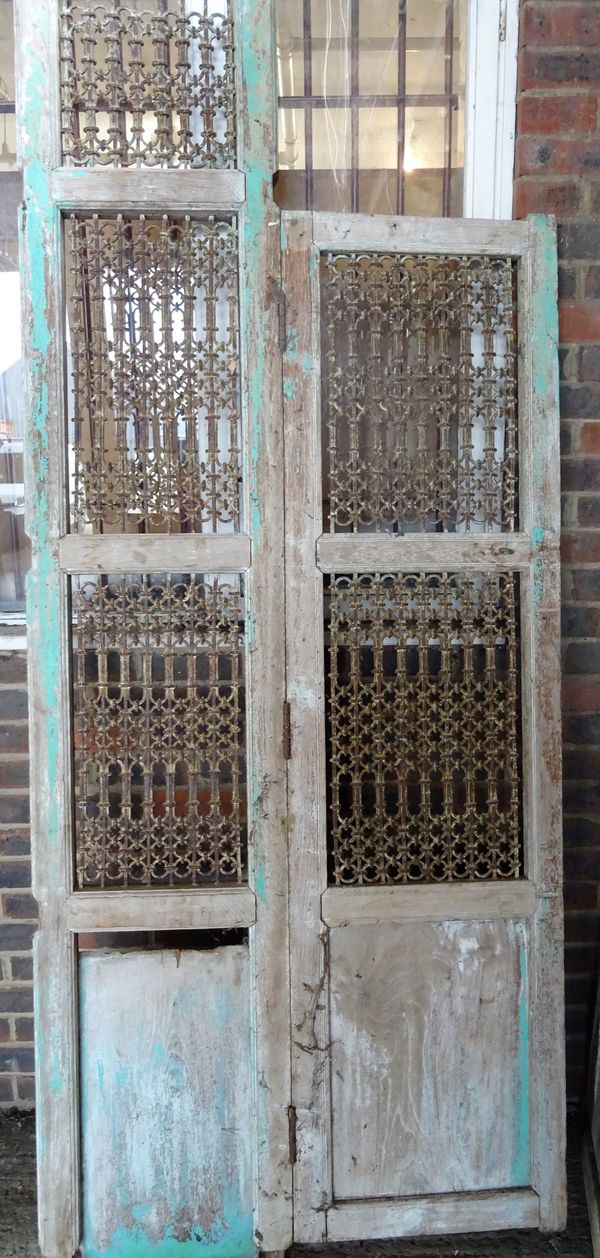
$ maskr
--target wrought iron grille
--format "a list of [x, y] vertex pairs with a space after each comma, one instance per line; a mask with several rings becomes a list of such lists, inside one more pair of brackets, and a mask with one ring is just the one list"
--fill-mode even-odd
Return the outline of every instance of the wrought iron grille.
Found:
[[521, 874], [518, 637], [518, 576], [507, 574], [370, 575], [332, 577], [326, 599], [328, 610], [327, 723], [330, 746], [329, 845], [332, 880], [337, 884], [370, 884], [513, 878]]
[[333, 254], [322, 257], [322, 398], [325, 514], [331, 531], [410, 531], [479, 532], [510, 531], [517, 527], [517, 391], [515, 265], [509, 258], [400, 256], [381, 254]]
[[246, 841], [243, 590], [241, 577], [131, 576], [82, 578], [73, 583], [74, 627], [73, 646], [77, 880], [79, 887], [194, 886], [243, 882], [245, 877]]
[[211, 532], [240, 527], [240, 414], [239, 410], [237, 233], [234, 222], [134, 218], [120, 215], [114, 220], [73, 215], [66, 223], [69, 333], [71, 346], [73, 422], [72, 520], [75, 531], [114, 532]]
[[131, 0], [127, 3], [85, 4], [64, 0], [61, 9], [61, 84], [63, 157], [67, 165], [206, 167], [226, 168], [235, 166], [235, 97], [233, 25], [229, 0], [222, 0], [220, 15], [209, 0], [197, 0], [194, 13], [180, 0]]

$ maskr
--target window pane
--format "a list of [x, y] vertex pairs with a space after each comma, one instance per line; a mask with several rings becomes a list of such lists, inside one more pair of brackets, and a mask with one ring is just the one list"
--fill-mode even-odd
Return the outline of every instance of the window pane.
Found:
[[29, 563], [29, 545], [24, 533], [23, 448], [23, 423], [17, 225], [18, 206], [22, 197], [22, 180], [16, 169], [13, 5], [4, 1], [0, 6], [0, 615], [24, 611], [25, 603], [24, 577]]
[[[279, 125], [279, 171], [295, 171], [295, 176], [276, 180], [277, 201], [284, 207], [393, 213], [438, 214], [460, 213], [464, 146], [464, 107], [466, 52], [466, 0], [378, 0], [377, 6], [364, 0], [312, 0], [301, 8], [300, 0], [277, 0], [280, 110]], [[295, 123], [302, 110], [305, 118], [304, 146]]]

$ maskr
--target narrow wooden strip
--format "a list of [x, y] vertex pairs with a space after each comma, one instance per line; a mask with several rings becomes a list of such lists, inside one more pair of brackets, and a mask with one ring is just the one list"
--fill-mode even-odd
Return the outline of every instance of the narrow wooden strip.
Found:
[[256, 905], [254, 893], [247, 887], [238, 887], [187, 892], [158, 890], [83, 892], [71, 894], [66, 900], [66, 924], [69, 931], [76, 932], [130, 931], [147, 930], [216, 930], [248, 927], [254, 924], [256, 917]]
[[489, 255], [520, 256], [526, 251], [528, 243], [528, 224], [521, 222], [497, 222], [490, 220], [439, 219], [360, 214], [341, 216], [324, 213], [314, 213], [314, 241], [319, 250], [367, 251], [372, 252], [383, 251], [404, 253]]
[[437, 535], [343, 534], [324, 534], [317, 540], [317, 562], [321, 572], [386, 572], [467, 570], [498, 571], [525, 569], [531, 561], [532, 545], [530, 538], [523, 534], [491, 535], [461, 535], [441, 534]]
[[251, 562], [251, 543], [248, 535], [233, 534], [107, 535], [88, 536], [68, 535], [61, 538], [59, 544], [59, 561], [61, 570], [71, 574], [163, 572], [237, 573], [249, 569]]
[[285, 684], [285, 628], [282, 379], [280, 343], [280, 272], [279, 211], [273, 202], [272, 172], [276, 169], [277, 142], [272, 88], [276, 81], [271, 5], [259, 0], [236, 0], [236, 44], [238, 51], [238, 139], [241, 164], [247, 173], [247, 200], [240, 216], [240, 312], [242, 360], [242, 409], [244, 514], [252, 540], [252, 565], [245, 583], [247, 603], [247, 770], [249, 805], [249, 881], [257, 896], [257, 924], [250, 932], [250, 957], [253, 988], [254, 1086], [256, 1194], [254, 1220], [257, 1248], [264, 1251], [285, 1250], [292, 1242], [292, 1176], [289, 1109], [291, 1103], [289, 977], [286, 765], [283, 756]]
[[486, 921], [498, 919], [524, 919], [533, 915], [536, 903], [535, 886], [529, 881], [510, 882], [502, 883], [398, 886], [329, 888], [322, 896], [322, 920], [330, 927], [340, 927], [354, 923], [375, 924], [384, 921], [418, 920], [431, 922], [446, 921]]
[[398, 1201], [381, 1200], [342, 1204], [327, 1212], [327, 1241], [345, 1242], [359, 1238], [379, 1239], [420, 1235], [488, 1231], [516, 1228], [536, 1227], [539, 1221], [539, 1203], [537, 1195], [531, 1189], [414, 1198]]
[[319, 370], [320, 338], [316, 254], [313, 247], [310, 217], [286, 219], [283, 269], [287, 306], [286, 348], [284, 355], [284, 408], [286, 443], [286, 592], [288, 692], [291, 714], [291, 757], [288, 768], [289, 848], [291, 897], [290, 909], [293, 1102], [296, 1111], [298, 1159], [294, 1169], [294, 1239], [300, 1243], [317, 1243], [325, 1239], [325, 1217], [320, 1205], [332, 1196], [330, 1071], [326, 1054], [329, 1041], [328, 942], [320, 920], [320, 898], [327, 886], [326, 803], [323, 650], [323, 580], [315, 565], [315, 544], [322, 527], [321, 436], [319, 418]]
[[64, 899], [73, 877], [71, 768], [68, 679], [69, 624], [66, 579], [58, 570], [55, 557], [57, 539], [65, 529], [66, 412], [64, 358], [64, 301], [60, 217], [49, 195], [49, 172], [59, 159], [60, 135], [58, 8], [53, 0], [16, 0], [18, 130], [23, 179], [23, 206], [21, 220], [22, 306], [26, 432], [25, 451], [26, 527], [32, 551], [27, 593], [31, 776], [32, 889], [39, 906], [39, 930], [34, 942], [37, 1172], [39, 1244], [47, 1258], [71, 1258], [80, 1245], [80, 1121], [78, 1087], [78, 1007], [75, 943], [65, 927]]
[[51, 194], [56, 205], [63, 210], [177, 214], [203, 211], [234, 212], [243, 206], [245, 195], [245, 176], [241, 170], [201, 170], [73, 168], [60, 168], [53, 172], [51, 178]]
[[594, 1258], [600, 1258], [600, 1183], [594, 1150], [590, 1136], [586, 1134], [583, 1144], [582, 1155], [583, 1174], [590, 1227], [593, 1248]]

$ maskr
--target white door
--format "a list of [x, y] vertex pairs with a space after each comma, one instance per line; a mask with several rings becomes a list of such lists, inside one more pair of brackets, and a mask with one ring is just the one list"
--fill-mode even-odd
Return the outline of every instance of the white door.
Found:
[[559, 874], [560, 839], [557, 538], [558, 469], [552, 231], [540, 222], [502, 224], [284, 214], [287, 669], [291, 735], [289, 772], [293, 1102], [296, 1111], [295, 1238], [306, 1242], [524, 1226], [558, 1227], [564, 1206]]

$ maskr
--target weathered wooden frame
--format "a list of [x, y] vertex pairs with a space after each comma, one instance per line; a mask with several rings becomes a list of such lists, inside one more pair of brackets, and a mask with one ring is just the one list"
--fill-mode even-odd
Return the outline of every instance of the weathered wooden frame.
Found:
[[[538, 217], [507, 223], [285, 213], [281, 218], [287, 314], [284, 383], [285, 410], [288, 679], [293, 755], [289, 768], [291, 917], [292, 1025], [299, 1030], [293, 1050], [293, 1083], [301, 1157], [295, 1173], [295, 1239], [303, 1242], [511, 1226], [562, 1227], [565, 1219], [561, 860], [559, 607], [559, 455], [555, 231], [552, 222]], [[440, 571], [445, 563], [453, 570], [518, 570], [521, 574], [522, 694], [524, 777], [525, 878], [495, 886], [416, 888], [328, 888], [325, 851], [324, 707], [322, 669], [322, 573], [334, 571]], [[318, 255], [329, 250], [505, 255], [519, 260], [520, 532], [490, 537], [321, 535]], [[441, 1201], [399, 1202], [355, 1203], [334, 1207], [328, 1125], [327, 927], [358, 921], [401, 920], [530, 919], [530, 1061], [531, 1189]]]
[[[283, 753], [284, 699], [282, 389], [279, 344], [279, 214], [271, 198], [276, 145], [272, 8], [266, 0], [237, 0], [239, 170], [74, 170], [61, 167], [57, 0], [17, 0], [18, 110], [24, 189], [22, 229], [24, 342], [28, 384], [27, 525], [34, 552], [28, 590], [34, 882], [41, 920], [36, 940], [36, 1041], [39, 1219], [40, 1244], [45, 1258], [71, 1258], [81, 1242], [79, 1137], [77, 931], [249, 928], [251, 954], [256, 1130], [247, 1137], [255, 1142], [255, 1234], [257, 1247], [271, 1252], [287, 1247], [292, 1237], [291, 1170], [289, 1155], [289, 1044], [285, 761]], [[240, 266], [244, 505], [247, 534], [174, 538], [168, 535], [87, 537], [69, 535], [66, 508], [66, 409], [64, 355], [64, 296], [61, 213], [80, 210], [104, 212], [236, 213], [239, 222]], [[131, 570], [132, 563], [151, 570], [168, 569], [175, 554], [178, 568], [247, 573], [247, 704], [249, 805], [249, 887], [168, 894], [156, 892], [81, 893], [74, 890], [71, 773], [68, 574]]]

